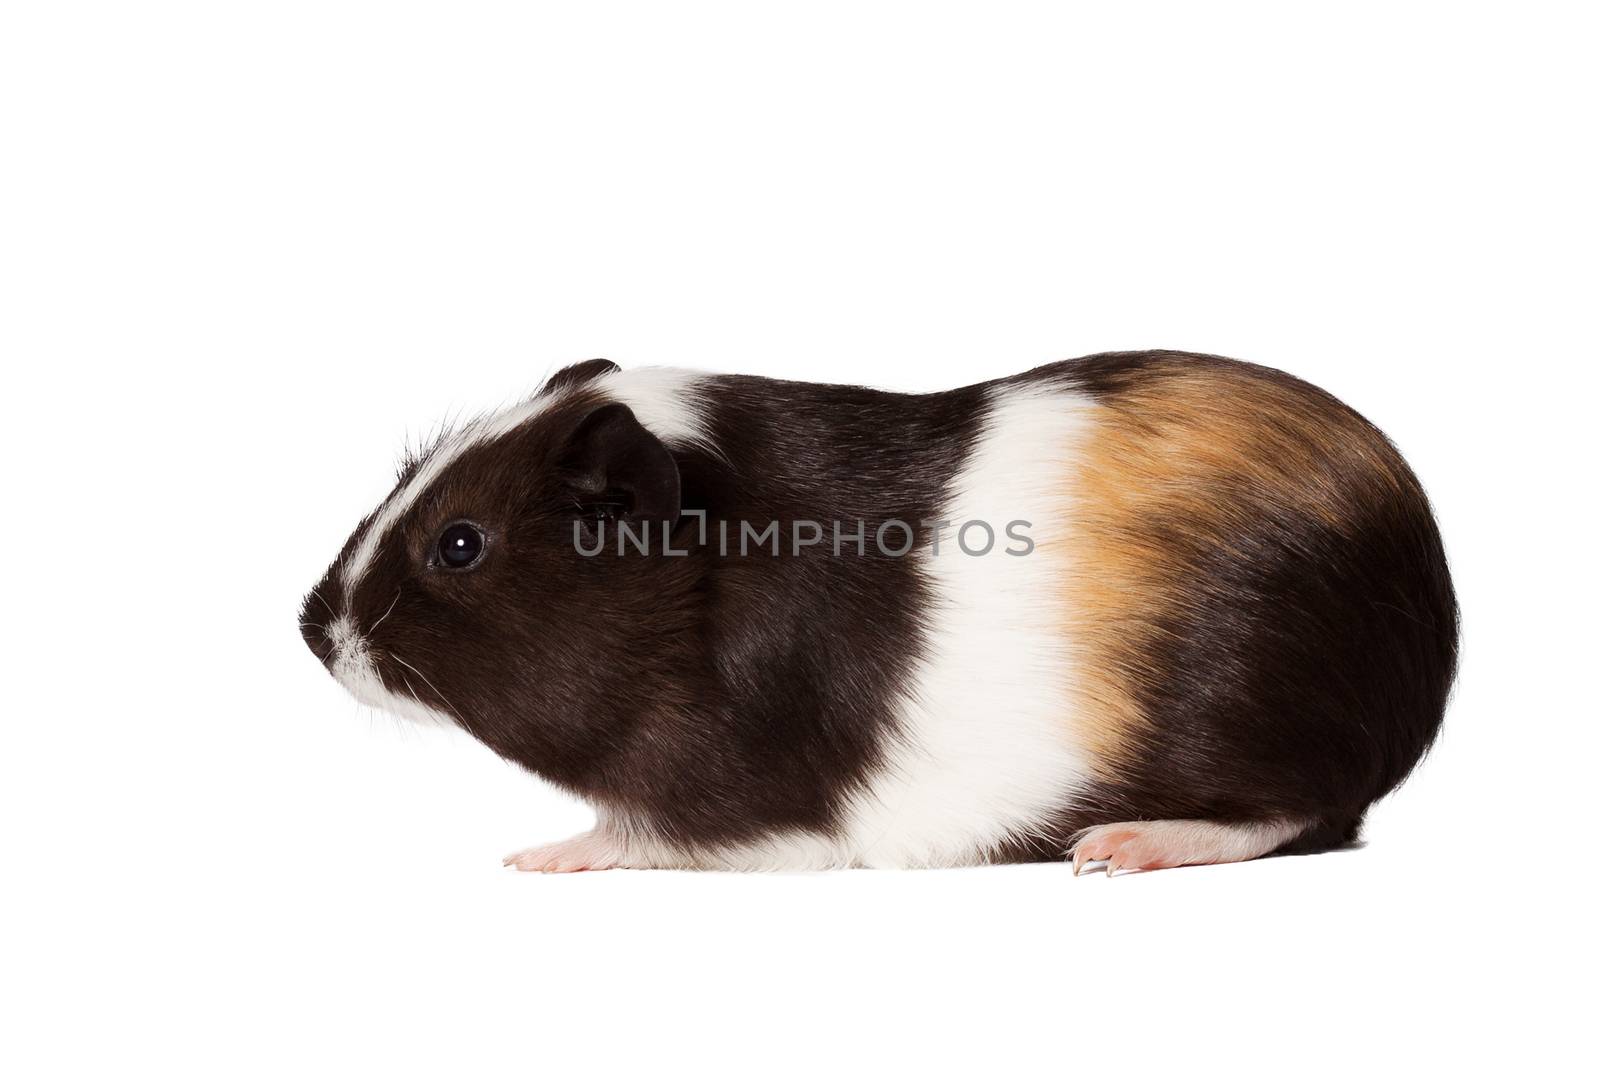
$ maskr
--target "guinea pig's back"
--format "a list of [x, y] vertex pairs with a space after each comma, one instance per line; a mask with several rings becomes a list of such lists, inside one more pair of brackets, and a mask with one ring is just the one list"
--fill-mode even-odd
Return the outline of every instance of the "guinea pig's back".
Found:
[[1299, 843], [1323, 848], [1352, 838], [1366, 806], [1398, 784], [1421, 758], [1439, 727], [1456, 660], [1457, 608], [1436, 524], [1415, 476], [1383, 434], [1334, 397], [1289, 375], [1234, 361], [1176, 353], [1105, 354], [1043, 368], [1022, 379], [1064, 384], [1092, 400], [1063, 473], [1073, 489], [1065, 502], [1060, 622], [1075, 652], [1072, 728], [1085, 755], [1091, 777], [1067, 821], [1076, 826], [1152, 817], [1242, 821], [1289, 819], [1309, 825]]

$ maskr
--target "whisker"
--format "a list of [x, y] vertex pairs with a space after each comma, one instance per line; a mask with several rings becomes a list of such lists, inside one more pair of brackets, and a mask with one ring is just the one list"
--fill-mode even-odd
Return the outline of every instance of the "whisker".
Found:
[[459, 717], [459, 713], [439, 689], [419, 670], [391, 651], [386, 651], [387, 655], [401, 665], [414, 673], [437, 694], [450, 710]]
[[401, 677], [412, 697], [419, 705], [426, 706], [420, 699], [406, 676], [402, 673]]
[[367, 635], [369, 638], [376, 630], [389, 616], [397, 605], [399, 599], [402, 591], [397, 589], [396, 596], [389, 607], [380, 619], [369, 628]]

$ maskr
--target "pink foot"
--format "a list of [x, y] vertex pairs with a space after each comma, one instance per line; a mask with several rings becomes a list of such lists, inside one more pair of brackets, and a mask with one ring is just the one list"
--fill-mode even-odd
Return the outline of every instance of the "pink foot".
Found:
[[504, 858], [504, 865], [522, 871], [534, 871], [548, 873], [566, 873], [603, 870], [626, 866], [626, 858], [620, 843], [609, 832], [595, 829], [566, 840], [518, 852]]
[[1305, 830], [1305, 822], [1289, 820], [1238, 824], [1226, 824], [1197, 820], [1159, 820], [1108, 824], [1092, 827], [1083, 833], [1072, 850], [1073, 871], [1076, 876], [1086, 863], [1104, 861], [1108, 877], [1120, 870], [1152, 870], [1190, 865], [1238, 862], [1265, 855]]

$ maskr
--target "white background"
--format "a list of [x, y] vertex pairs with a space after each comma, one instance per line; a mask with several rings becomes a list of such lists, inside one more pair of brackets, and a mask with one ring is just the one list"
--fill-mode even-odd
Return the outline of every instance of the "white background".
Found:
[[[1379, 5], [371, 4], [7, 4], [0, 19], [0, 361], [4, 361], [5, 581], [3, 1048], [8, 1063], [414, 1063], [969, 1059], [1461, 1062], [1464, 1055], [1578, 1057], [1594, 994], [1593, 408], [1596, 274], [1595, 30], [1579, 6]], [[641, 872], [535, 877], [501, 870], [501, 854], [585, 828], [587, 812], [463, 738], [418, 733], [354, 707], [298, 641], [296, 605], [358, 518], [386, 492], [399, 448], [445, 415], [514, 400], [554, 368], [588, 356], [918, 389], [954, 386], [1097, 350], [1160, 346], [1224, 353], [1284, 368], [1332, 390], [1389, 431], [1421, 475], [1439, 512], [1464, 609], [1464, 668], [1440, 744], [1419, 774], [1370, 817], [1367, 848], [1333, 855], [1075, 882], [1065, 867], [756, 876]]]

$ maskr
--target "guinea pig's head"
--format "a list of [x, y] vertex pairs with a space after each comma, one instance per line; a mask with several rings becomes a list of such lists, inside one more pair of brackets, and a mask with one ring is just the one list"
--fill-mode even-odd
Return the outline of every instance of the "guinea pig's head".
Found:
[[[672, 681], [673, 665], [685, 656], [694, 579], [692, 560], [663, 553], [662, 531], [678, 520], [682, 504], [678, 464], [665, 441], [642, 425], [634, 410], [641, 402], [692, 437], [694, 408], [683, 381], [639, 372], [632, 389], [605, 387], [616, 366], [594, 360], [562, 372], [525, 404], [467, 424], [408, 461], [389, 496], [359, 524], [326, 574], [304, 599], [301, 636], [326, 667], [360, 702], [413, 719], [458, 724], [501, 754], [565, 784], [578, 785], [628, 727], [627, 718]], [[615, 550], [616, 523], [641, 532], [648, 523], [648, 551]], [[607, 532], [606, 549], [595, 552], [597, 532]]]

